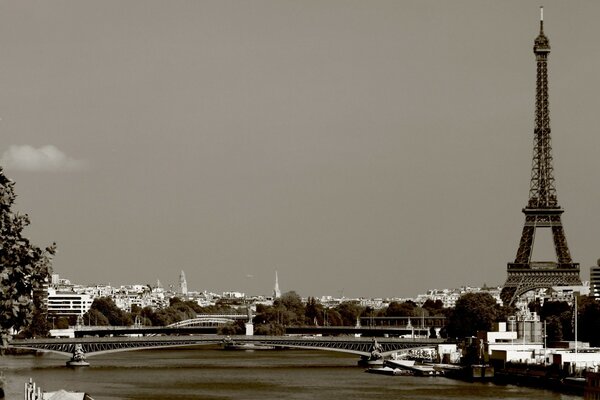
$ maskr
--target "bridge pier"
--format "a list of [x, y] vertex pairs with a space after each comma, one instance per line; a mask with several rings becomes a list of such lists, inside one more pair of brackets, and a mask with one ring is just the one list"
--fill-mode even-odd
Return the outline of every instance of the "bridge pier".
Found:
[[67, 361], [66, 364], [69, 367], [78, 367], [89, 366], [90, 364], [86, 360], [85, 353], [81, 344], [75, 344], [74, 347], [73, 354], [71, 360]]
[[371, 346], [370, 353], [368, 356], [362, 356], [358, 362], [359, 365], [364, 366], [370, 366], [383, 365], [384, 361], [384, 358], [382, 353], [383, 349], [381, 345], [377, 341], [374, 337], [373, 342]]

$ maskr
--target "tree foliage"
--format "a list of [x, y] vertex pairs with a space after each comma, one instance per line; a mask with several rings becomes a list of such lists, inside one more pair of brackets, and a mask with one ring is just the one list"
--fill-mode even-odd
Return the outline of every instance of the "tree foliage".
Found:
[[[107, 323], [112, 326], [127, 326], [132, 325], [132, 318], [130, 314], [119, 308], [116, 305], [112, 299], [108, 297], [102, 297], [94, 299], [89, 312], [84, 315], [84, 321], [85, 323], [101, 325]], [[101, 316], [105, 316], [104, 320]]]
[[600, 302], [593, 297], [589, 296], [580, 296], [578, 303], [578, 340], [589, 342], [592, 347], [596, 347], [600, 346]]
[[361, 315], [365, 308], [353, 302], [346, 301], [348, 302], [343, 302], [334, 308], [340, 316], [341, 320], [339, 324], [332, 324], [335, 313], [331, 313], [327, 316], [329, 321], [331, 326], [332, 325], [355, 326], [357, 318]]
[[417, 307], [415, 303], [411, 301], [403, 302], [391, 301], [387, 308], [382, 310], [381, 311], [382, 316], [391, 317], [414, 317], [422, 315], [417, 311]]
[[559, 317], [554, 315], [550, 315], [546, 320], [546, 339], [550, 342], [555, 342], [563, 340], [563, 336], [562, 325]]
[[494, 298], [488, 292], [480, 292], [478, 293], [468, 293], [461, 296], [457, 301], [454, 309], [448, 319], [447, 330], [449, 337], [467, 337], [476, 335], [477, 331], [487, 331], [491, 330], [493, 322], [498, 320], [500, 313], [499, 307]]
[[23, 230], [30, 222], [28, 215], [16, 213], [12, 211], [16, 196], [14, 189], [14, 182], [5, 176], [2, 168], [0, 167], [0, 304], [0, 328], [5, 331], [12, 329], [19, 330], [29, 325], [32, 321], [34, 310], [40, 306], [33, 298], [34, 291], [41, 289], [43, 282], [47, 280], [51, 267], [51, 259], [55, 252], [54, 244], [43, 250], [31, 243], [27, 238], [23, 237]]

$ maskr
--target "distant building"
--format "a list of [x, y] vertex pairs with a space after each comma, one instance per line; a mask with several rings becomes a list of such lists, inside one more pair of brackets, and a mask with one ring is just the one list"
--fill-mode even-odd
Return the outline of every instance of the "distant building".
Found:
[[182, 270], [180, 274], [180, 293], [185, 296], [189, 295], [188, 294], [188, 291], [186, 277], [184, 271]]
[[231, 299], [240, 300], [245, 298], [245, 293], [241, 292], [229, 291], [225, 292], [223, 292], [222, 297], [224, 299]]
[[82, 316], [90, 310], [93, 301], [93, 297], [87, 294], [72, 292], [74, 291], [59, 291], [49, 287], [48, 292], [47, 307], [49, 316], [58, 316], [62, 317], [77, 316]]
[[596, 298], [600, 298], [600, 259], [599, 259], [596, 266], [594, 266], [590, 267], [590, 296], [592, 296]]

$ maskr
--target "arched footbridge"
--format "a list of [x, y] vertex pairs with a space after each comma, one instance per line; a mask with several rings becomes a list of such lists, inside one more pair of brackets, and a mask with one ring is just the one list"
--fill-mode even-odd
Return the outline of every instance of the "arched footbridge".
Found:
[[198, 346], [230, 343], [305, 349], [310, 349], [341, 352], [355, 354], [367, 359], [374, 355], [383, 357], [399, 351], [407, 351], [411, 349], [428, 348], [444, 343], [444, 339], [409, 339], [395, 338], [339, 337], [260, 336], [249, 336], [187, 335], [185, 336], [106, 337], [60, 338], [18, 339], [8, 341], [8, 347], [59, 353], [70, 357], [79, 354], [83, 354], [87, 357], [106, 353], [157, 348]]

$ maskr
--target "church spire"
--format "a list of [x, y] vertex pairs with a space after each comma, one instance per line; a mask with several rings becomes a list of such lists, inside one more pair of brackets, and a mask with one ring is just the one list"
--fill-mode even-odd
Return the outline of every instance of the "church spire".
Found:
[[277, 298], [281, 297], [281, 293], [279, 287], [278, 278], [278, 274], [276, 270], [275, 272], [275, 283], [273, 293], [273, 299], [277, 299]]

